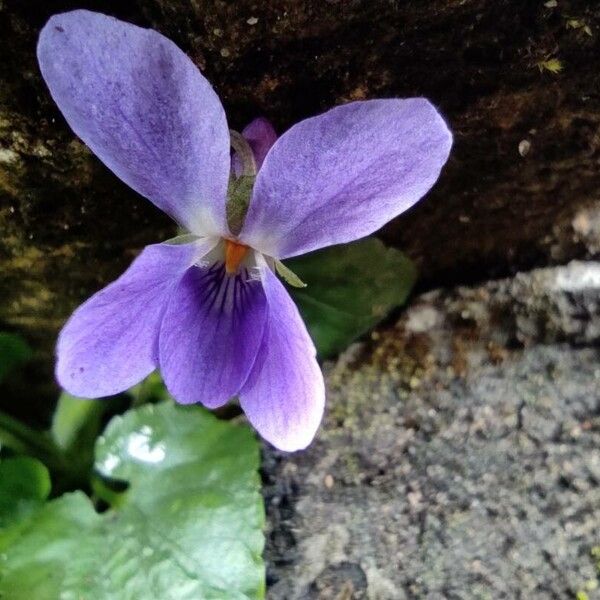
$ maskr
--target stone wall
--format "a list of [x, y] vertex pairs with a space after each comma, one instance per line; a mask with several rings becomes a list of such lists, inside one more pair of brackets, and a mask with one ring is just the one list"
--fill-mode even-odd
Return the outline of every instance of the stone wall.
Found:
[[0, 322], [25, 332], [37, 345], [49, 349], [60, 324], [74, 306], [121, 271], [144, 244], [171, 236], [173, 224], [109, 173], [70, 132], [42, 82], [34, 56], [37, 33], [51, 14], [80, 6], [103, 11], [159, 30], [176, 41], [203, 70], [224, 101], [232, 127], [239, 128], [256, 115], [267, 115], [281, 132], [298, 120], [343, 102], [372, 97], [425, 95], [433, 100], [446, 116], [456, 136], [454, 152], [438, 186], [419, 205], [381, 232], [386, 242], [404, 248], [420, 265], [424, 286], [474, 280], [520, 268], [585, 255], [581, 241], [590, 231], [600, 187], [599, 154], [600, 93], [599, 44], [600, 9], [588, 1], [524, 2], [517, 0], [415, 1], [370, 0], [268, 1], [137, 0], [125, 3], [112, 0], [3, 0], [0, 4], [0, 258]]

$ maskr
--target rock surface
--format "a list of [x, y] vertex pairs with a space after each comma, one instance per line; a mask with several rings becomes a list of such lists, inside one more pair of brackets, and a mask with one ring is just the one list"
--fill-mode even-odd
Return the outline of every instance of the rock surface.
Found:
[[418, 298], [394, 327], [374, 334], [371, 340], [351, 348], [328, 372], [329, 408], [317, 442], [303, 453], [286, 457], [267, 449], [265, 463], [266, 497], [270, 528], [268, 547], [270, 599], [369, 599], [573, 598], [579, 590], [597, 598], [600, 551], [600, 378], [600, 263], [574, 262], [564, 267], [537, 270], [472, 288], [430, 292]]

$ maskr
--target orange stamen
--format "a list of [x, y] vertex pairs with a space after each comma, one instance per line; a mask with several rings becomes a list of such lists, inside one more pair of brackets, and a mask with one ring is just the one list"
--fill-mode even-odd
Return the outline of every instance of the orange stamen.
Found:
[[236, 273], [242, 261], [246, 255], [250, 247], [230, 240], [225, 240], [225, 262], [226, 274], [232, 275]]

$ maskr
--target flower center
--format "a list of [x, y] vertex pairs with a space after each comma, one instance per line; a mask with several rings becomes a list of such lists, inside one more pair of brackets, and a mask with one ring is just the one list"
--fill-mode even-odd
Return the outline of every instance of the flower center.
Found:
[[237, 273], [239, 267], [249, 249], [249, 247], [243, 244], [227, 239], [225, 239], [225, 269], [227, 274], [232, 275]]

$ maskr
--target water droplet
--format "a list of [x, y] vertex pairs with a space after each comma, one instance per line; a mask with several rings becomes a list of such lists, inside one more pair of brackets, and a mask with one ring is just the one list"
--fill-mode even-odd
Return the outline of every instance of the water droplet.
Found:
[[150, 463], [158, 463], [163, 461], [166, 455], [165, 444], [160, 442], [155, 444], [151, 443], [152, 429], [146, 425], [141, 428], [139, 432], [135, 432], [131, 434], [127, 443], [127, 451], [130, 456], [140, 461]]
[[104, 460], [102, 464], [101, 470], [105, 472], [111, 472], [118, 466], [120, 462], [120, 458], [113, 454], [109, 454]]

